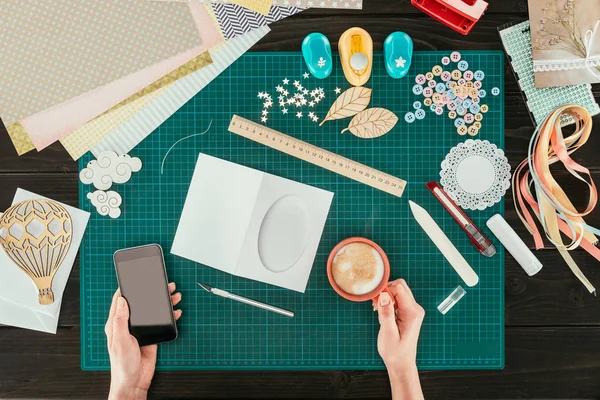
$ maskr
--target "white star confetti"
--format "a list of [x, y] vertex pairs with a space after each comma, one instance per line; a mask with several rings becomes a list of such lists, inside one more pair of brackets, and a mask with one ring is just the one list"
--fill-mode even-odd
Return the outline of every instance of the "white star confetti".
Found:
[[[258, 92], [257, 97], [262, 100], [261, 122], [266, 123], [271, 112], [275, 114], [275, 108], [269, 111], [269, 108], [274, 107], [279, 104], [278, 110], [284, 115], [295, 114], [298, 119], [305, 117], [316, 123], [319, 119], [315, 112], [315, 107], [326, 97], [324, 88], [320, 87], [311, 89], [305, 87], [300, 83], [302, 79], [293, 81], [294, 90], [288, 91], [285, 86], [291, 83], [288, 78], [284, 78], [281, 85], [273, 85], [276, 92], [273, 97], [267, 92]], [[343, 91], [337, 86], [334, 90], [337, 96]], [[303, 79], [310, 78], [309, 74], [306, 72], [302, 74]], [[303, 111], [303, 106], [307, 107]], [[272, 100], [276, 97], [276, 101]]]

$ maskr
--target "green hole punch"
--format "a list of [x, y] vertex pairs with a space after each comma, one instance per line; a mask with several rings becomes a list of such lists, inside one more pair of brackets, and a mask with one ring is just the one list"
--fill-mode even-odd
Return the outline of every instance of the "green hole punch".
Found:
[[384, 55], [386, 71], [393, 79], [399, 79], [403, 77], [407, 74], [411, 64], [413, 52], [413, 42], [409, 35], [403, 32], [397, 31], [389, 35], [384, 42]]
[[317, 32], [313, 32], [305, 37], [302, 44], [302, 53], [309, 72], [318, 79], [325, 79], [330, 75], [333, 69], [331, 47], [330, 43], [327, 37], [321, 33]]

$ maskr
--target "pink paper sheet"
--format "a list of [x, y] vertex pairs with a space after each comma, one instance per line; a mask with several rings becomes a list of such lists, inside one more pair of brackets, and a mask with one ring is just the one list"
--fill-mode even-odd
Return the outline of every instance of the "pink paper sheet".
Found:
[[98, 88], [31, 116], [20, 121], [38, 152], [83, 125], [110, 108], [131, 96], [182, 65], [223, 41], [220, 31], [211, 17], [201, 3], [190, 3], [189, 7], [202, 38], [202, 45], [188, 51]]

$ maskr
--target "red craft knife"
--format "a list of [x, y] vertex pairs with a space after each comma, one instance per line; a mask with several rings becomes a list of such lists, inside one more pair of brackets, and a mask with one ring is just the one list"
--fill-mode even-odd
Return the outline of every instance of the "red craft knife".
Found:
[[464, 212], [448, 195], [437, 182], [429, 182], [425, 185], [459, 225], [467, 235], [473, 245], [479, 252], [485, 256], [490, 257], [496, 254], [496, 250], [491, 242], [480, 230]]

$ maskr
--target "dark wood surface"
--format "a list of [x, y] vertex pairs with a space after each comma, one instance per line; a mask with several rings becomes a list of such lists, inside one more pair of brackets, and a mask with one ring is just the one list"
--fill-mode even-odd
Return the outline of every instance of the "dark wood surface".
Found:
[[[426, 398], [600, 398], [600, 300], [589, 294], [570, 272], [556, 251], [542, 250], [537, 253], [545, 268], [534, 277], [528, 277], [510, 256], [506, 256], [506, 368], [501, 371], [453, 371], [420, 373]], [[527, 0], [492, 0], [488, 11], [469, 36], [461, 36], [414, 9], [408, 0], [365, 0], [363, 11], [312, 9], [272, 25], [272, 32], [253, 49], [264, 51], [298, 51], [305, 35], [314, 31], [324, 32], [334, 45], [343, 31], [352, 26], [360, 26], [370, 31], [378, 51], [387, 35], [396, 30], [406, 31], [413, 39], [416, 50], [435, 49], [502, 49], [497, 30], [497, 26], [527, 18]], [[80, 371], [79, 265], [76, 261], [64, 298], [57, 336], [0, 326], [0, 398], [37, 397], [87, 398], [106, 397], [109, 386], [109, 373]], [[316, 371], [312, 372], [196, 372], [156, 373], [151, 392], [152, 397], [214, 397], [389, 398], [390, 392], [386, 373], [381, 371]], [[77, 206], [77, 167], [58, 143], [40, 153], [33, 152], [18, 158], [5, 132], [0, 132], [0, 210], [8, 207], [18, 186], [72, 205]], [[524, 158], [532, 124], [512, 73], [507, 64], [505, 89], [506, 111], [506, 153], [513, 167]], [[597, 153], [600, 143], [600, 118], [595, 118], [596, 127], [591, 142], [574, 157], [591, 169], [596, 180], [600, 180], [600, 158]], [[583, 251], [574, 251], [574, 257], [591, 281], [600, 287], [600, 265]], [[511, 202], [507, 197], [506, 218], [522, 237], [527, 238], [526, 232], [518, 220]], [[584, 187], [565, 179], [565, 185], [574, 196], [576, 205], [582, 205], [585, 200]], [[587, 218], [592, 225], [600, 226], [600, 211]], [[593, 92], [600, 98], [600, 87], [596, 86]]]

